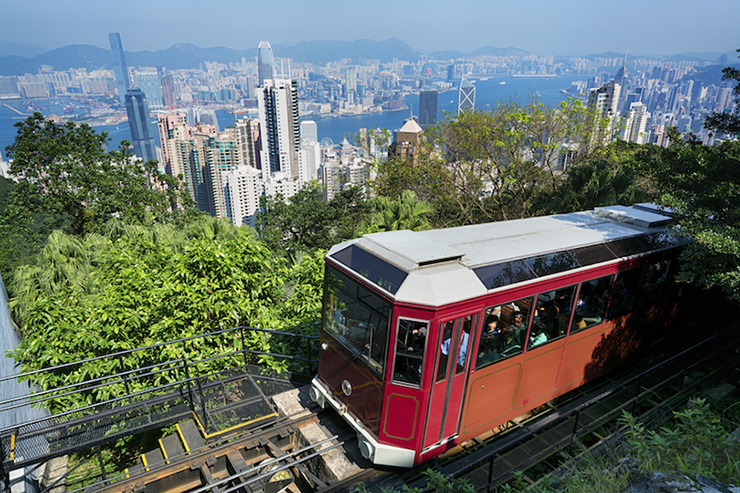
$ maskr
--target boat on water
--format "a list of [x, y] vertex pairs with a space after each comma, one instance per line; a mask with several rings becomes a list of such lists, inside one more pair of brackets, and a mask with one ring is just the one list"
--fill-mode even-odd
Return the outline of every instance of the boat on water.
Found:
[[501, 81], [500, 80], [499, 85], [505, 85], [506, 83], [506, 81]]

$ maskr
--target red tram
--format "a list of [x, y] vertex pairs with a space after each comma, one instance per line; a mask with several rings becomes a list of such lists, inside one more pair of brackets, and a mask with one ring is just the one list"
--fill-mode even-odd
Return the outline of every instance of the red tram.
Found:
[[411, 467], [498, 426], [577, 387], [625, 361], [649, 335], [643, 328], [657, 323], [682, 241], [665, 229], [670, 218], [648, 203], [629, 207], [613, 206], [585, 212], [417, 232], [406, 230], [372, 234], [334, 246], [327, 255], [318, 374], [312, 383], [311, 398], [322, 406], [332, 405], [357, 432], [361, 453], [375, 464]]

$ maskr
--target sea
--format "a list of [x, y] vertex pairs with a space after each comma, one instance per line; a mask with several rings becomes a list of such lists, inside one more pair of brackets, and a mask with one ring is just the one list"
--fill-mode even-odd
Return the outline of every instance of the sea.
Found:
[[[497, 105], [515, 100], [525, 103], [535, 96], [548, 105], [555, 105], [565, 98], [563, 91], [569, 88], [572, 82], [585, 79], [583, 76], [549, 77], [535, 76], [537, 77], [516, 77], [471, 79], [476, 87], [476, 109], [487, 110]], [[419, 94], [407, 96], [404, 101], [407, 108], [403, 109], [370, 114], [332, 117], [320, 117], [316, 115], [303, 116], [300, 120], [314, 120], [317, 124], [318, 137], [320, 141], [328, 137], [333, 143], [338, 144], [346, 137], [351, 141], [355, 139], [360, 128], [380, 128], [392, 131], [399, 129], [411, 114], [418, 116]], [[17, 131], [14, 124], [30, 116], [20, 99], [13, 100], [0, 100], [0, 156], [7, 158], [6, 147], [13, 143]], [[108, 149], [117, 149], [121, 140], [130, 140], [129, 124], [125, 121], [120, 124], [94, 127], [97, 132], [107, 132], [110, 139]], [[454, 89], [438, 94], [438, 119], [445, 118], [447, 114], [454, 114], [457, 108], [459, 80]], [[45, 116], [53, 114], [64, 115], [65, 99], [58, 97], [51, 99], [34, 99], [33, 103], [40, 108]], [[217, 110], [216, 114], [220, 130], [233, 125], [237, 118], [242, 116], [226, 110]], [[152, 130], [155, 137], [156, 145], [160, 145], [155, 121], [152, 121]]]

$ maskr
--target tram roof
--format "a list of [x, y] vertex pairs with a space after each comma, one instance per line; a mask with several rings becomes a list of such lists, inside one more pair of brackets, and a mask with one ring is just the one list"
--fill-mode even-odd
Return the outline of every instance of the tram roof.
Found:
[[408, 230], [374, 233], [334, 246], [327, 256], [369, 280], [401, 301], [437, 306], [483, 295], [492, 289], [625, 256], [676, 246], [678, 241], [667, 233], [666, 226], [671, 217], [653, 204], [637, 204], [633, 206], [609, 206], [590, 211], [415, 232]]

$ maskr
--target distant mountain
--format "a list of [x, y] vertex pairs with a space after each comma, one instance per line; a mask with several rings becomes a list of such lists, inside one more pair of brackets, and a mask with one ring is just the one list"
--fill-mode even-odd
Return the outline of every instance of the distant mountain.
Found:
[[[613, 52], [609, 51], [611, 52], [606, 52], [595, 54], [590, 54], [583, 57], [584, 58], [590, 59], [601, 58], [623, 58], [625, 55], [625, 53], [621, 53]], [[629, 53], [628, 56], [629, 58]]]
[[[286, 47], [277, 45], [272, 47], [276, 56], [292, 58], [297, 61], [321, 64], [347, 58], [357, 63], [360, 58], [377, 59], [387, 63], [395, 58], [413, 61], [419, 60], [420, 54], [397, 37], [382, 41], [360, 40], [352, 42], [336, 41], [313, 41]], [[112, 68], [113, 63], [109, 50], [89, 45], [70, 45], [28, 58], [15, 55], [0, 57], [0, 75], [5, 76], [35, 73], [44, 65], [52, 66], [56, 70], [66, 70], [70, 68], [86, 68], [90, 70], [98, 68]], [[222, 47], [202, 48], [192, 44], [180, 43], [164, 50], [135, 52], [125, 52], [126, 62], [130, 67], [145, 66], [164, 66], [169, 69], [198, 68], [204, 61], [214, 61], [222, 63], [240, 62], [242, 58], [253, 60], [257, 54], [257, 47], [244, 50], [238, 50]]]
[[49, 51], [49, 48], [42, 47], [34, 44], [14, 41], [0, 40], [0, 57], [17, 56], [29, 58]]
[[287, 57], [300, 61], [321, 64], [342, 59], [351, 59], [353, 63], [357, 63], [359, 58], [378, 59], [382, 62], [390, 62], [395, 58], [404, 60], [415, 61], [419, 60], [420, 54], [403, 41], [397, 38], [392, 38], [382, 41], [373, 41], [368, 39], [358, 40], [353, 42], [339, 41], [316, 41], [300, 43], [289, 47], [273, 46], [275, 56]]
[[453, 59], [463, 58], [467, 55], [459, 51], [451, 50], [445, 50], [441, 51], [436, 51], [429, 54], [429, 57], [436, 60]]
[[246, 50], [238, 50], [222, 47], [203, 48], [187, 43], [179, 43], [166, 49], [153, 52], [146, 51], [129, 53], [125, 53], [126, 61], [129, 66], [145, 66], [150, 67], [162, 65], [169, 69], [180, 69], [197, 68], [205, 61], [213, 61], [227, 64], [241, 61], [242, 56], [250, 60], [257, 56], [257, 48]]
[[490, 46], [485, 46], [474, 51], [469, 54], [471, 56], [525, 56], [531, 54], [524, 50], [512, 47], [502, 48]]

